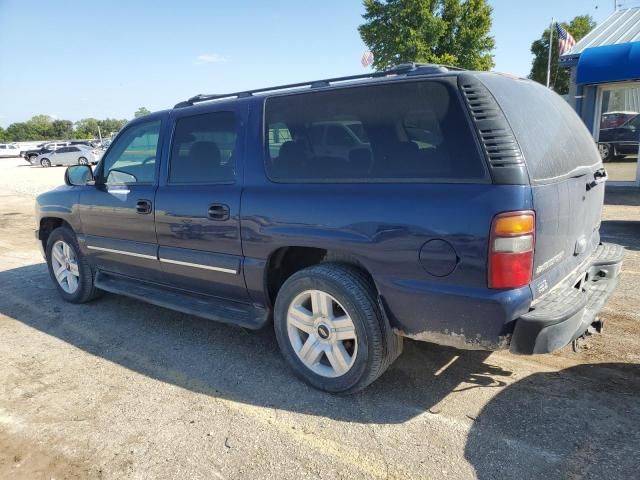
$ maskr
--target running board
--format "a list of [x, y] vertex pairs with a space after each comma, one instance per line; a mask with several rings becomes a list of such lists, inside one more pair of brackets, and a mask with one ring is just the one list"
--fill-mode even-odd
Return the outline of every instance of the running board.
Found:
[[148, 284], [140, 281], [113, 275], [98, 271], [95, 281], [95, 286], [99, 289], [109, 292], [126, 296], [149, 303], [184, 313], [193, 315], [215, 321], [235, 325], [254, 330], [261, 328], [268, 322], [268, 312], [264, 309], [250, 305], [217, 298], [211, 298], [195, 294], [191, 294], [152, 284]]

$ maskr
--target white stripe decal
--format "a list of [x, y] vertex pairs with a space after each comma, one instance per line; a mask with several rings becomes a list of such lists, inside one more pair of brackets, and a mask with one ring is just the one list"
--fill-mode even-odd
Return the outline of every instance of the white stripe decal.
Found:
[[204, 269], [227, 273], [236, 274], [239, 272], [235, 269], [230, 269], [219, 267], [205, 265], [186, 262], [164, 258], [160, 258], [161, 262], [174, 264], [178, 265]]
[[149, 255], [132, 252], [119, 250], [100, 247], [88, 245], [87, 248], [93, 250], [125, 255], [130, 256], [148, 259], [157, 260], [157, 257]]

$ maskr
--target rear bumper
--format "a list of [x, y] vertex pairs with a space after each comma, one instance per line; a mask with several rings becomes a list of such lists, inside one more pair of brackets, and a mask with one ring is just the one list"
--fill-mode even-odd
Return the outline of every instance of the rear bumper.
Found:
[[570, 281], [555, 288], [531, 305], [531, 310], [517, 319], [511, 341], [510, 349], [512, 353], [527, 354], [549, 353], [563, 347], [583, 334], [594, 321], [609, 297], [616, 288], [625, 250], [619, 245], [605, 243], [600, 245], [584, 267]]

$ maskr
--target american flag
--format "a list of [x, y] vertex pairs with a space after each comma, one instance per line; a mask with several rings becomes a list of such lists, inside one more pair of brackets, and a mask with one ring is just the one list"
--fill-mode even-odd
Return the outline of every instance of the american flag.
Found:
[[558, 23], [556, 23], [556, 27], [558, 35], [559, 50], [559, 54], [562, 55], [569, 51], [575, 46], [576, 42], [572, 35]]
[[363, 54], [361, 59], [361, 63], [363, 67], [367, 67], [371, 65], [373, 63], [374, 59], [373, 53], [370, 51], [365, 51]]

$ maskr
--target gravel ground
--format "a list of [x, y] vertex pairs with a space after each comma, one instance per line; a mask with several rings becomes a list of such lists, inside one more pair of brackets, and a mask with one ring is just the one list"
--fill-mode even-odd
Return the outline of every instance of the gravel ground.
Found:
[[294, 378], [279, 353], [271, 329], [251, 333], [112, 295], [87, 305], [71, 305], [59, 300], [33, 238], [33, 196], [62, 182], [63, 168], [39, 169], [13, 159], [0, 162], [0, 478], [32, 479], [37, 478], [207, 478], [466, 478], [497, 479], [636, 478], [640, 461], [640, 316], [638, 309], [640, 294], [640, 192], [618, 190], [607, 195], [602, 232], [607, 240], [620, 242], [628, 249], [619, 289], [603, 312], [608, 332], [589, 341], [589, 348], [577, 355], [567, 349], [552, 355], [521, 357], [504, 353], [463, 352], [424, 343], [407, 342], [404, 354], [381, 379], [356, 396], [338, 397], [317, 392]]

